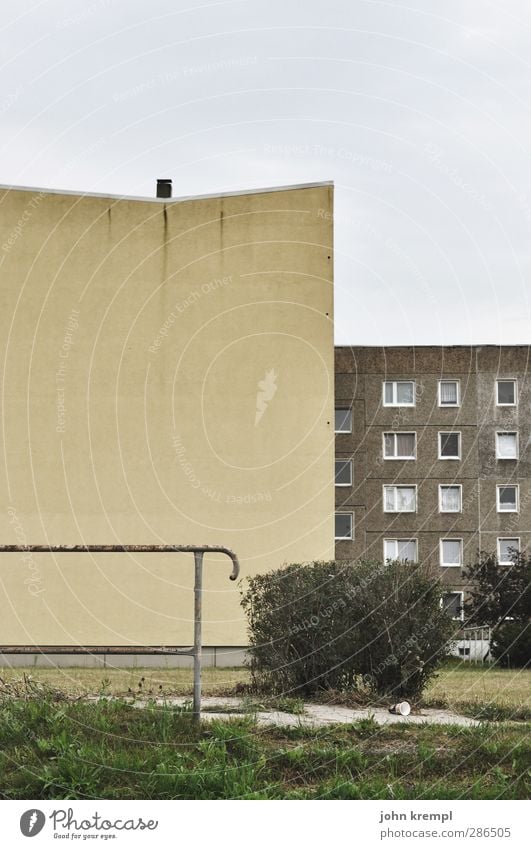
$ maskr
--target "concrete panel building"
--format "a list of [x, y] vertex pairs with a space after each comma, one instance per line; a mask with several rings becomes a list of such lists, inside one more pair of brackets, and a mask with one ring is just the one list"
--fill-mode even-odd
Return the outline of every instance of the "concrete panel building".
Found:
[[[332, 185], [313, 185], [198, 198], [127, 198], [5, 187], [0, 190], [0, 337], [2, 368], [2, 437], [0, 541], [4, 544], [222, 544], [239, 554], [243, 577], [293, 561], [334, 557], [334, 422]], [[191, 645], [193, 612], [191, 555], [2, 555], [0, 564], [0, 645]], [[238, 587], [228, 581], [229, 563], [217, 554], [205, 559], [204, 645], [213, 650], [246, 645], [246, 633]]]
[[509, 560], [511, 548], [527, 548], [531, 540], [531, 408], [530, 347], [462, 346], [434, 347], [336, 347], [336, 557], [342, 559], [396, 557], [430, 563], [439, 568], [445, 591], [444, 603], [459, 617], [465, 586], [461, 567], [474, 559], [477, 550], [497, 551], [501, 562]]

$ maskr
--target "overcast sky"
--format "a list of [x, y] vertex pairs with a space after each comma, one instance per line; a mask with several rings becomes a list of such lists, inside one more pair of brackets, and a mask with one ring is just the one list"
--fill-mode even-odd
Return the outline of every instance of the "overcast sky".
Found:
[[531, 8], [528, 0], [409, 0], [405, 2], [366, 0], [241, 0], [207, 3], [191, 0], [1, 0], [0, 183], [152, 196], [156, 177], [173, 177], [175, 196], [327, 180], [335, 181], [335, 227], [336, 343], [361, 344], [530, 343], [531, 217]]

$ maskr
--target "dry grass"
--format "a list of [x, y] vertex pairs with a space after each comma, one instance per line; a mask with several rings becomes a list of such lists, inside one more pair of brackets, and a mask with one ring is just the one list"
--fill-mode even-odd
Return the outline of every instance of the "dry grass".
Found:
[[[193, 673], [191, 669], [159, 669], [138, 668], [134, 669], [98, 668], [48, 668], [26, 667], [24, 668], [0, 668], [0, 678], [7, 683], [21, 679], [24, 674], [34, 681], [39, 682], [72, 696], [104, 693], [110, 695], [121, 695], [133, 693], [143, 693], [149, 695], [192, 695]], [[228, 690], [232, 690], [239, 684], [248, 682], [249, 678], [247, 671], [241, 668], [207, 668], [202, 669], [202, 688], [204, 695], [221, 695]]]
[[[494, 710], [501, 709], [509, 716], [512, 711], [516, 717], [524, 718], [521, 712], [531, 710], [531, 670], [507, 670], [489, 667], [475, 666], [460, 662], [449, 662], [429, 686], [422, 701], [425, 706], [446, 706], [459, 712], [474, 713], [481, 707]], [[41, 668], [9, 669], [0, 669], [0, 678], [7, 682], [21, 679], [23, 674], [29, 675], [31, 679], [72, 696], [103, 693], [110, 695], [141, 693], [147, 695], [176, 695], [187, 696], [192, 694], [192, 669], [87, 669], [77, 668], [51, 669]], [[249, 682], [249, 674], [244, 668], [203, 668], [203, 695], [223, 695], [236, 690]]]
[[457, 711], [475, 712], [475, 708], [483, 707], [502, 710], [508, 717], [513, 713], [515, 718], [524, 718], [531, 710], [531, 669], [510, 670], [486, 666], [476, 666], [461, 662], [450, 662], [440, 672], [437, 678], [429, 685], [423, 701], [426, 706], [446, 706]]

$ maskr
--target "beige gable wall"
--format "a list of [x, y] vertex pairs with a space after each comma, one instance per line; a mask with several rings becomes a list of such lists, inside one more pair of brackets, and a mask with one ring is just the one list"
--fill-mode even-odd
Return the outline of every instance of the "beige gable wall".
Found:
[[[332, 188], [321, 186], [182, 201], [146, 201], [13, 190], [0, 194], [0, 314], [3, 373], [0, 541], [6, 543], [115, 543], [224, 544], [239, 553], [243, 577], [292, 561], [333, 557], [333, 434]], [[192, 555], [36, 555], [0, 555], [0, 644], [190, 644], [192, 610]], [[205, 559], [205, 645], [244, 645], [245, 631], [237, 587], [228, 581], [230, 561], [215, 554]]]

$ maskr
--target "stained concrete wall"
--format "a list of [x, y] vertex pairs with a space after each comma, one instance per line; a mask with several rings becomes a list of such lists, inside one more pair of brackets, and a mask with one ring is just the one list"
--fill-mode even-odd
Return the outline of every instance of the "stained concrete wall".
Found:
[[[125, 543], [224, 544], [239, 554], [243, 577], [293, 561], [333, 556], [333, 397], [332, 186], [321, 185], [179, 201], [143, 200], [7, 189], [0, 193], [0, 342], [3, 366], [0, 540], [4, 543]], [[0, 563], [0, 644], [74, 645], [191, 644], [193, 607], [191, 555], [34, 555], [2, 555]], [[220, 555], [205, 558], [204, 644], [211, 646], [243, 646], [247, 640], [238, 587], [228, 581], [230, 563]]]

